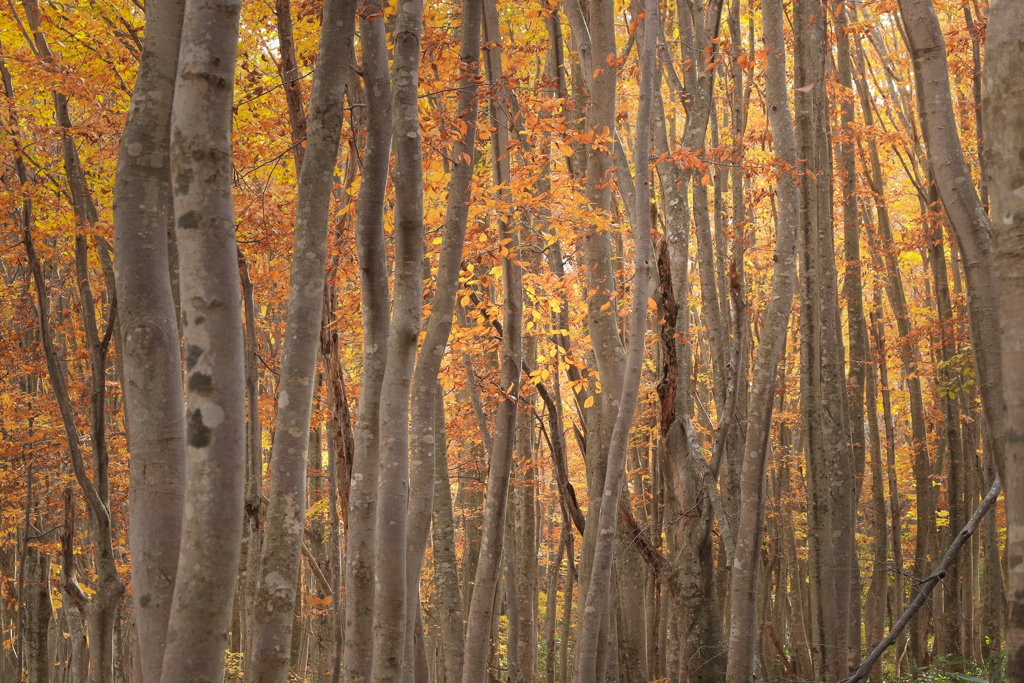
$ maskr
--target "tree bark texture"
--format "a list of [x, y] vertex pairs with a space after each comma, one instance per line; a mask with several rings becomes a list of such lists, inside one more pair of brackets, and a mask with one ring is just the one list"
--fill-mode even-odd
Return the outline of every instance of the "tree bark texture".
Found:
[[913, 63], [921, 128], [931, 167], [945, 211], [957, 240], [966, 273], [971, 340], [984, 416], [991, 439], [991, 444], [1000, 478], [1006, 479], [1003, 464], [1003, 401], [999, 306], [999, 294], [994, 267], [993, 236], [988, 216], [981, 202], [964, 155], [954, 113], [944, 38], [932, 0], [899, 0], [900, 13]]
[[[636, 405], [645, 347], [649, 283], [653, 270], [653, 248], [650, 241], [651, 222], [650, 153], [650, 130], [654, 93], [655, 45], [654, 40], [647, 40], [641, 50], [641, 82], [634, 145], [634, 171], [636, 179], [636, 195], [635, 222], [633, 226], [635, 257], [629, 340], [618, 401], [608, 400], [615, 416], [613, 429], [608, 442], [607, 465], [604, 483], [600, 490], [602, 499], [589, 584], [584, 610], [578, 631], [576, 682], [583, 683], [600, 680], [605, 674], [597, 668], [602, 616], [608, 609], [611, 586], [611, 573], [620, 494], [623, 480], [626, 451]], [[654, 37], [657, 25], [658, 7], [651, 2], [645, 2], [645, 34]]]
[[170, 174], [170, 120], [185, 1], [181, 0], [155, 0], [146, 7], [146, 36], [132, 102], [121, 140], [114, 196], [115, 279], [120, 317], [120, 344], [124, 375], [125, 413], [130, 440], [129, 513], [129, 542], [132, 560], [133, 612], [139, 643], [140, 669], [145, 680], [160, 681], [180, 541], [185, 477], [185, 410], [178, 323], [170, 277], [167, 233], [174, 226]]
[[[492, 618], [500, 569], [507, 502], [514, 447], [519, 392], [521, 387], [523, 298], [521, 268], [512, 257], [519, 245], [516, 231], [508, 222], [515, 217], [510, 212], [498, 217], [499, 242], [507, 246], [509, 254], [502, 258], [503, 315], [500, 386], [504, 394], [498, 406], [488, 475], [480, 551], [468, 613], [465, 660], [462, 681], [466, 683], [475, 683], [484, 680]], [[491, 100], [491, 113], [498, 128], [492, 140], [492, 168], [495, 182], [507, 188], [511, 178], [508, 147], [509, 119], [506, 102]], [[494, 0], [485, 0], [483, 19], [485, 39], [492, 44], [484, 53], [487, 82], [492, 85], [501, 82], [503, 76], [500, 33], [497, 8]], [[504, 202], [509, 200], [507, 192], [500, 197]]]
[[[799, 219], [797, 185], [793, 172], [781, 172], [778, 178], [776, 192], [779, 208], [771, 296], [755, 357], [742, 469], [740, 517], [736, 537], [736, 557], [732, 571], [730, 601], [728, 683], [746, 683], [751, 680], [756, 656], [757, 610], [757, 580], [764, 524], [765, 482], [776, 376], [783, 349], [796, 285], [796, 266]], [[764, 38], [768, 55], [766, 78], [769, 118], [777, 157], [790, 169], [797, 165], [797, 147], [787, 88], [783, 9], [781, 0], [765, 0], [763, 6]]]
[[301, 560], [306, 504], [307, 452], [323, 311], [329, 211], [344, 113], [345, 89], [354, 32], [355, 0], [333, 0], [325, 3], [316, 70], [313, 79], [305, 137], [305, 155], [299, 174], [286, 329], [283, 344], [271, 470], [268, 511], [259, 571], [254, 649], [255, 661], [253, 681], [283, 681], [287, 674], [291, 636]]
[[186, 481], [182, 537], [162, 675], [162, 682], [221, 681], [242, 538], [245, 461], [245, 382], [241, 306], [231, 186], [231, 113], [240, 6], [236, 0], [189, 0], [186, 5], [171, 124], [171, 167], [179, 260], [186, 374]]
[[[1004, 476], [1007, 527], [1006, 556], [1007, 568], [1006, 681], [1024, 681], [1024, 312], [1020, 304], [1024, 291], [1024, 69], [1021, 64], [1024, 53], [1024, 5], [1006, 0], [1000, 0], [990, 5], [985, 50], [986, 60], [983, 87], [983, 118], [986, 132], [985, 171], [991, 195], [992, 226], [995, 240], [995, 264], [1000, 300], [998, 314], [1001, 321], [1003, 394], [1006, 412], [1001, 437], [1005, 446]], [[986, 574], [991, 565], [986, 557]]]
[[374, 536], [378, 471], [380, 394], [386, 362], [390, 322], [388, 302], [390, 298], [384, 237], [383, 216], [391, 147], [391, 96], [383, 10], [380, 2], [370, 2], [360, 9], [359, 16], [362, 56], [361, 73], [365, 84], [367, 111], [363, 175], [358, 196], [355, 233], [360, 273], [363, 317], [363, 371], [356, 426], [346, 541], [345, 592], [346, 596], [344, 680], [348, 683], [370, 682], [373, 653], [372, 625], [374, 594]]
[[[435, 474], [437, 452], [447, 448], [436, 429], [437, 424], [443, 427], [443, 395], [439, 392], [438, 376], [452, 329], [470, 204], [477, 124], [481, 28], [483, 8], [482, 0], [463, 0], [460, 43], [460, 61], [465, 67], [460, 81], [456, 115], [466, 130], [451, 148], [452, 170], [449, 180], [444, 227], [430, 315], [425, 324], [425, 333], [412, 378], [409, 439], [410, 485], [407, 519], [406, 612], [406, 641], [412, 637], [413, 617], [420, 610], [419, 585], [432, 514], [436, 518], [439, 511], [432, 498], [440, 494], [447, 502], [448, 515], [451, 516], [451, 493], [438, 491], [435, 486], [442, 473]], [[453, 677], [461, 674], [464, 645], [451, 640], [455, 633], [445, 633], [446, 662]], [[462, 639], [461, 609], [459, 615], [458, 640]], [[458, 602], [458, 586], [455, 582], [456, 603], [447, 603], [449, 609]], [[443, 473], [444, 486], [448, 486], [447, 468]]]
[[412, 0], [398, 4], [393, 36], [392, 93], [392, 136], [396, 163], [392, 172], [395, 195], [394, 226], [394, 296], [388, 346], [388, 359], [382, 383], [379, 422], [380, 443], [375, 546], [376, 557], [386, 561], [394, 571], [385, 571], [382, 566], [375, 572], [373, 681], [392, 681], [400, 679], [404, 660], [412, 665], [412, 653], [402, 643], [411, 644], [412, 623], [407, 633], [406, 622], [416, 618], [418, 607], [407, 615], [407, 519], [409, 500], [410, 395], [421, 323], [423, 291], [423, 165], [418, 103], [419, 68], [423, 7], [422, 0]]

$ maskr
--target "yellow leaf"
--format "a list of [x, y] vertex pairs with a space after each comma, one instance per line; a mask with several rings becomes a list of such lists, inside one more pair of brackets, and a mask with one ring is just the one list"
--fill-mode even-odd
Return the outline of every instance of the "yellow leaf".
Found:
[[594, 398], [595, 397], [591, 396], [585, 400], [584, 404], [584, 408], [591, 408], [594, 404]]

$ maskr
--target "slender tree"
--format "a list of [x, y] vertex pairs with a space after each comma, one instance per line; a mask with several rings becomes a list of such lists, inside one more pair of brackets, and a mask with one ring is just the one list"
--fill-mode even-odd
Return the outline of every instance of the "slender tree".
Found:
[[120, 343], [127, 428], [130, 435], [129, 542], [132, 559], [132, 605], [139, 641], [140, 670], [145, 680], [160, 680], [180, 542], [185, 475], [184, 390], [182, 380], [178, 322], [171, 285], [168, 240], [174, 225], [170, 177], [170, 120], [185, 0], [155, 1], [146, 6], [146, 35], [132, 102], [121, 138], [114, 197], [114, 233], [115, 279], [120, 315]]
[[372, 624], [374, 589], [374, 530], [378, 469], [380, 394], [387, 358], [389, 319], [387, 303], [390, 299], [384, 235], [383, 215], [391, 146], [391, 101], [383, 11], [381, 2], [370, 2], [360, 9], [361, 74], [365, 85], [367, 116], [362, 180], [357, 201], [355, 235], [360, 272], [363, 319], [363, 371], [356, 426], [346, 541], [345, 592], [346, 596], [344, 678], [345, 682], [370, 680], [373, 654]]
[[797, 147], [785, 73], [786, 66], [782, 0], [766, 0], [762, 5], [764, 39], [768, 56], [766, 79], [769, 117], [779, 169], [776, 191], [779, 208], [771, 296], [756, 355], [748, 414], [749, 423], [744, 451], [741, 489], [742, 493], [736, 552], [731, 584], [728, 683], [739, 683], [751, 680], [756, 655], [757, 595], [757, 578], [764, 525], [765, 482], [777, 370], [784, 347], [796, 282], [796, 258], [799, 217], [796, 177]]

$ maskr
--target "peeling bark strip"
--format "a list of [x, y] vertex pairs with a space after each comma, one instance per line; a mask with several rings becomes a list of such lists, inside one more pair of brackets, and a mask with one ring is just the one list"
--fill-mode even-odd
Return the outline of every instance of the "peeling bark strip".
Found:
[[171, 165], [181, 281], [181, 297], [187, 377], [186, 483], [184, 524], [162, 676], [162, 683], [221, 681], [239, 560], [244, 508], [245, 440], [245, 383], [241, 305], [231, 187], [231, 109], [240, 6], [237, 0], [187, 0], [171, 123]]
[[139, 641], [140, 670], [144, 680], [160, 681], [181, 535], [185, 478], [184, 391], [181, 370], [180, 339], [169, 265], [168, 232], [174, 222], [170, 176], [170, 120], [185, 0], [150, 0], [147, 7], [144, 45], [131, 105], [120, 144], [114, 195], [115, 284], [120, 313], [120, 337], [126, 429], [130, 436], [129, 513], [129, 542], [132, 561], [132, 610]]
[[287, 676], [295, 604], [298, 597], [300, 561], [306, 504], [307, 454], [315, 377], [323, 311], [330, 203], [344, 114], [345, 87], [354, 32], [355, 0], [329, 0], [325, 5], [315, 76], [313, 80], [305, 138], [305, 153], [299, 174], [294, 239], [289, 287], [288, 310], [282, 362], [267, 521], [260, 566], [260, 580], [257, 596], [254, 681], [281, 681]]

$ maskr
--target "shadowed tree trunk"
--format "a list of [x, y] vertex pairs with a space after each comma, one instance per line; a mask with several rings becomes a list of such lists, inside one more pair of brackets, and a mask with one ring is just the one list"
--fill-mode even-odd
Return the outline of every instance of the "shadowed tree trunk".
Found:
[[[590, 489], [593, 494], [601, 490], [601, 511], [596, 520], [597, 528], [589, 586], [587, 591], [584, 612], [579, 621], [575, 680], [579, 683], [595, 682], [604, 678], [604, 672], [598, 669], [598, 652], [603, 616], [608, 610], [615, 536], [629, 435], [636, 405], [645, 347], [649, 286], [653, 270], [653, 250], [650, 240], [651, 223], [650, 152], [650, 127], [654, 94], [655, 42], [647, 39], [641, 49], [641, 81], [634, 144], [634, 171], [636, 179], [636, 203], [633, 229], [635, 257], [629, 339], [618, 403], [608, 401], [615, 422], [608, 443], [606, 470], [603, 487]], [[656, 36], [658, 7], [647, 1], [644, 8], [645, 34], [651, 37]]]
[[[113, 638], [117, 607], [125, 588], [117, 572], [113, 544], [115, 536], [111, 516], [106, 421], [106, 390], [107, 354], [116, 324], [116, 297], [111, 302], [102, 336], [90, 281], [88, 231], [92, 231], [100, 218], [79, 157], [72, 129], [68, 98], [56, 90], [51, 93], [56, 121], [62, 132], [61, 147], [65, 176], [75, 218], [74, 273], [85, 335], [89, 374], [89, 414], [87, 435], [79, 433], [74, 407], [67, 383], [68, 366], [58, 348], [51, 325], [49, 295], [43, 268], [33, 239], [34, 217], [30, 202], [23, 202], [19, 213], [21, 236], [28, 260], [28, 269], [36, 295], [39, 337], [53, 394], [57, 402], [74, 477], [91, 513], [96, 589], [92, 598], [86, 597], [75, 581], [65, 587], [65, 591], [85, 618], [89, 634], [91, 666], [83, 666], [79, 671], [88, 673], [90, 683], [103, 683], [113, 676]], [[29, 27], [34, 35], [34, 50], [48, 63], [56, 68], [56, 62], [40, 26], [40, 9], [34, 0], [24, 2]], [[15, 163], [18, 180], [27, 185], [27, 175], [16, 124], [11, 135], [19, 148]], [[6, 97], [13, 99], [11, 78], [5, 64], [0, 61]], [[91, 481], [82, 448], [83, 443], [91, 444], [92, 476]], [[99, 251], [100, 261], [109, 266], [108, 246], [103, 242]], [[68, 542], [69, 552], [74, 540], [72, 536]], [[67, 499], [70, 506], [71, 494], [68, 488]]]
[[[410, 488], [407, 521], [406, 612], [406, 649], [410, 651], [416, 615], [420, 609], [419, 583], [432, 515], [437, 525], [439, 515], [452, 525], [451, 492], [449, 488], [444, 433], [444, 399], [438, 383], [438, 374], [451, 333], [468, 218], [476, 142], [481, 26], [483, 8], [481, 0], [465, 0], [462, 5], [460, 60], [465, 67], [460, 80], [456, 116], [466, 127], [461, 139], [454, 143], [450, 154], [453, 166], [449, 182], [443, 236], [430, 315], [425, 325], [425, 334], [412, 379], [410, 418]], [[459, 608], [457, 635], [452, 610], [458, 608], [458, 581], [452, 546], [450, 568], [437, 558], [438, 543], [444, 544], [454, 527], [444, 527], [442, 531], [435, 530], [435, 567], [441, 562], [436, 579], [445, 592], [443, 609], [444, 649], [447, 675], [454, 681], [462, 672], [464, 650], [462, 616]], [[443, 451], [445, 472], [435, 472], [435, 458]], [[442, 509], [432, 502], [436, 495], [442, 496]], [[447, 493], [436, 489], [442, 481]]]
[[[998, 473], [1005, 482], [1003, 466], [1003, 400], [999, 310], [999, 297], [995, 275], [991, 225], [972, 180], [961, 144], [954, 112], [943, 33], [932, 0], [899, 0], [900, 13], [909, 50], [913, 61], [921, 129], [941, 200], [959, 247], [966, 273], [971, 342], [984, 416], [990, 440], [986, 445], [993, 450]], [[986, 131], [993, 132], [991, 125], [985, 124]], [[986, 140], [986, 151], [992, 142], [991, 138]]]
[[407, 610], [407, 518], [409, 503], [409, 438], [410, 394], [420, 330], [423, 293], [423, 165], [418, 106], [419, 65], [423, 7], [422, 0], [409, 0], [398, 5], [393, 36], [392, 94], [393, 138], [395, 165], [392, 174], [395, 196], [394, 223], [394, 297], [388, 347], [388, 359], [382, 382], [379, 433], [380, 442], [375, 545], [375, 553], [380, 562], [386, 561], [390, 570], [379, 569], [375, 573], [372, 677], [374, 681], [391, 681], [401, 679], [403, 660], [413, 661], [412, 650], [405, 647], [407, 634], [406, 621], [416, 619], [420, 609]]
[[[1006, 558], [1007, 562], [1006, 681], [1024, 680], [1024, 427], [1024, 308], [1020, 305], [1024, 294], [1024, 110], [1024, 5], [1006, 0], [992, 3], [989, 9], [983, 96], [985, 129], [985, 172], [991, 194], [994, 237], [996, 246], [995, 264], [999, 288], [1003, 356], [1001, 365], [1005, 406], [1005, 431], [996, 437], [1005, 439], [1006, 453], [1004, 472], [1007, 532]], [[986, 574], [992, 565], [986, 562]]]
[[387, 342], [389, 334], [389, 291], [383, 223], [383, 214], [391, 145], [391, 99], [383, 11], [379, 1], [370, 1], [359, 13], [362, 62], [360, 71], [365, 85], [367, 117], [362, 179], [357, 204], [355, 235], [360, 273], [363, 319], [363, 372], [358, 406], [346, 540], [344, 680], [348, 683], [370, 681], [373, 654], [372, 627], [374, 592], [374, 527], [378, 471], [380, 393], [387, 356]]
[[121, 139], [114, 195], [115, 280], [120, 314], [120, 336], [126, 428], [130, 436], [129, 539], [132, 561], [132, 611], [138, 639], [139, 670], [144, 680], [160, 681], [180, 541], [185, 474], [184, 406], [178, 322], [170, 278], [167, 232], [174, 226], [170, 176], [170, 119], [185, 0], [155, 0], [146, 7], [146, 36], [132, 102]]
[[[499, 576], [510, 477], [513, 455], [519, 391], [521, 382], [523, 297], [521, 268], [513, 257], [519, 245], [517, 231], [507, 223], [513, 215], [503, 214], [498, 217], [499, 244], [507, 245], [507, 253], [502, 259], [503, 311], [500, 388], [504, 391], [496, 415], [483, 518], [480, 551], [468, 613], [463, 683], [478, 683], [484, 679], [489, 645], [489, 638]], [[505, 186], [499, 199], [509, 201], [510, 170], [508, 144], [509, 120], [507, 102], [491, 100], [491, 113], [498, 129], [492, 137], [492, 169], [495, 183]], [[485, 39], [491, 44], [484, 53], [487, 82], [493, 85], [501, 82], [503, 77], [501, 43], [497, 7], [494, 0], [485, 0], [483, 20]]]

